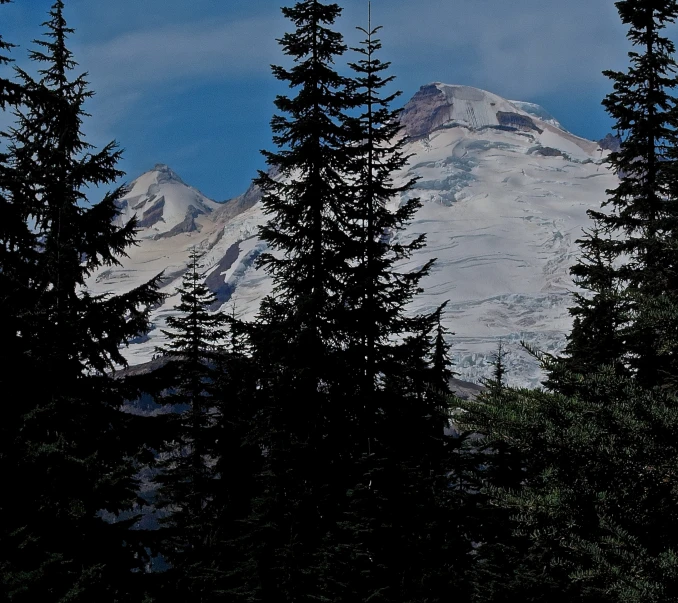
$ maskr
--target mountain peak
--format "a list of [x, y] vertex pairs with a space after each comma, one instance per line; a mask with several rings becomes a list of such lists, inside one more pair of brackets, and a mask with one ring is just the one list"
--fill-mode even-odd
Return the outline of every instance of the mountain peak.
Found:
[[434, 82], [422, 87], [405, 106], [401, 119], [408, 136], [415, 138], [428, 135], [433, 131], [446, 125], [460, 125], [476, 130], [486, 127], [504, 127], [527, 131], [540, 131], [532, 116], [521, 107], [495, 94], [481, 89], [463, 85], [452, 85], [439, 82]]
[[157, 174], [158, 180], [157, 178], [158, 183], [165, 182], [175, 182], [185, 184], [179, 175], [167, 165], [162, 163], [156, 163], [152, 171], [150, 172]]
[[137, 215], [138, 225], [142, 230], [141, 237], [164, 238], [199, 231], [212, 212], [219, 207], [217, 203], [206, 197], [196, 189], [188, 185], [166, 164], [158, 163], [154, 167], [137, 178], [130, 184], [128, 191], [119, 201], [120, 214], [118, 220], [123, 224], [133, 216]]
[[[395, 187], [415, 180], [414, 188], [398, 194], [388, 206], [394, 208], [414, 197], [422, 204], [402, 237], [427, 236], [427, 246], [415, 252], [411, 265], [424, 265], [436, 257], [435, 269], [421, 283], [426, 292], [411, 303], [412, 313], [424, 313], [449, 300], [445, 325], [456, 333], [452, 350], [455, 367], [467, 379], [481, 379], [490, 376], [498, 339], [507, 343], [506, 364], [514, 384], [538, 386], [544, 376], [518, 343], [523, 340], [535, 348], [558, 354], [572, 323], [568, 312], [572, 291], [578, 291], [568, 271], [578, 251], [576, 241], [589, 222], [586, 210], [595, 209], [619, 180], [604, 161], [613, 137], [599, 143], [585, 140], [563, 130], [541, 106], [506, 99], [478, 88], [434, 82], [422, 87], [407, 105], [401, 120], [410, 136], [402, 150], [408, 161], [394, 177]], [[121, 221], [137, 216], [140, 241], [120, 267], [99, 271], [89, 282], [94, 292], [129, 290], [165, 269], [164, 291], [172, 295], [185, 269], [191, 247], [204, 251], [208, 287], [217, 295], [219, 304], [236, 307], [243, 320], [256, 319], [260, 300], [271, 294], [273, 282], [255, 261], [268, 247], [256, 236], [267, 217], [258, 201], [261, 193], [255, 186], [226, 204], [216, 204], [185, 183], [164, 163], [135, 180], [131, 189], [120, 201]], [[132, 365], [149, 359], [164, 341], [163, 328], [177, 298], [174, 294], [151, 314], [155, 327], [148, 339], [131, 345], [126, 355]]]
[[579, 161], [600, 160], [601, 156], [598, 144], [567, 132], [552, 115], [538, 105], [519, 101], [511, 101], [493, 93], [475, 87], [434, 82], [421, 87], [405, 106], [401, 116], [401, 123], [407, 136], [413, 140], [425, 140], [438, 135], [444, 130], [458, 129], [457, 135], [473, 140], [483, 140], [494, 135], [504, 135], [506, 144], [514, 144], [517, 136], [530, 144], [526, 152], [531, 153], [557, 155]]

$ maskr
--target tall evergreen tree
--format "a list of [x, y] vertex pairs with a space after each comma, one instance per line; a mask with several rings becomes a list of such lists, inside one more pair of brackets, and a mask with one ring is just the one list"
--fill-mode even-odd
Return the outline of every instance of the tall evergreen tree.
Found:
[[[371, 14], [366, 28], [358, 28], [366, 37], [356, 50], [359, 60], [351, 64], [354, 74], [354, 95], [360, 111], [348, 121], [354, 133], [351, 147], [354, 175], [351, 179], [356, 203], [351, 206], [353, 235], [349, 262], [353, 269], [345, 290], [354, 327], [346, 356], [358, 367], [360, 411], [354, 429], [360, 436], [355, 463], [356, 475], [344, 526], [353, 533], [353, 554], [360, 562], [354, 580], [361, 585], [356, 599], [431, 601], [444, 599], [452, 583], [459, 588], [460, 559], [467, 553], [457, 526], [448, 513], [456, 504], [456, 497], [448, 486], [448, 475], [453, 466], [452, 438], [445, 435], [448, 420], [447, 405], [440, 392], [448, 391], [449, 372], [448, 346], [440, 320], [444, 306], [427, 315], [411, 315], [406, 307], [421, 290], [421, 282], [431, 268], [433, 260], [412, 272], [400, 271], [401, 263], [426, 243], [423, 235], [407, 240], [404, 232], [421, 202], [408, 193], [413, 188], [414, 179], [395, 185], [395, 175], [407, 162], [398, 111], [389, 107], [400, 93], [384, 94], [394, 77], [385, 75], [390, 65], [379, 60], [381, 45], [377, 35], [381, 27], [372, 27]], [[400, 195], [402, 200], [396, 209], [387, 206]]]
[[356, 376], [344, 373], [340, 360], [342, 334], [336, 327], [340, 315], [345, 312], [342, 296], [348, 268], [344, 254], [351, 237], [346, 231], [346, 206], [350, 199], [345, 179], [349, 160], [347, 149], [351, 136], [344, 126], [344, 115], [352, 105], [345, 78], [334, 70], [334, 60], [346, 51], [341, 35], [330, 28], [341, 12], [338, 4], [304, 0], [282, 11], [296, 29], [279, 40], [284, 51], [294, 62], [292, 68], [273, 67], [274, 76], [296, 90], [296, 97], [277, 96], [275, 104], [280, 113], [273, 117], [271, 124], [278, 152], [264, 152], [268, 164], [278, 173], [275, 179], [262, 171], [257, 181], [263, 192], [262, 204], [270, 219], [259, 235], [271, 246], [271, 252], [263, 255], [260, 262], [273, 277], [274, 293], [263, 301], [257, 322], [251, 333], [254, 360], [260, 379], [256, 397], [258, 412], [252, 436], [264, 452], [259, 494], [255, 499], [247, 541], [249, 548], [242, 566], [245, 584], [237, 595], [261, 601], [309, 600], [321, 594], [325, 538], [336, 529], [338, 507], [345, 496], [346, 444], [353, 411], [336, 385]]
[[21, 367], [15, 378], [21, 385], [22, 395], [14, 399], [10, 427], [4, 430], [3, 465], [14, 467], [3, 487], [2, 509], [3, 525], [0, 531], [2, 580], [5, 598], [11, 601], [123, 601], [134, 597], [134, 570], [143, 567], [144, 552], [130, 528], [135, 518], [128, 514], [137, 504], [133, 446], [125, 442], [128, 416], [120, 411], [125, 396], [120, 383], [110, 377], [110, 370], [125, 363], [119, 347], [148, 328], [148, 307], [159, 300], [156, 279], [121, 296], [93, 296], [85, 288], [85, 278], [99, 267], [119, 263], [118, 258], [134, 240], [135, 221], [121, 228], [113, 224], [122, 187], [107, 194], [99, 204], [88, 206], [84, 191], [86, 187], [111, 184], [123, 174], [115, 167], [120, 155], [113, 142], [97, 153], [84, 141], [80, 130], [84, 102], [91, 96], [83, 76], [68, 79], [75, 63], [65, 41], [72, 31], [65, 23], [62, 0], [56, 0], [46, 23], [47, 36], [29, 56], [41, 67], [39, 81], [18, 69], [22, 88], [36, 93], [25, 95], [26, 106], [17, 110], [17, 126], [9, 131], [10, 143], [6, 179], [9, 203], [33, 238], [25, 250], [28, 267], [19, 281], [25, 306], [19, 317], [21, 328], [17, 333]]
[[[629, 27], [627, 36], [635, 49], [629, 53], [630, 65], [626, 72], [605, 71], [614, 84], [614, 89], [603, 102], [608, 112], [615, 120], [622, 142], [621, 150], [610, 154], [609, 163], [621, 180], [604, 204], [610, 211], [589, 211], [597, 226], [595, 233], [582, 242], [588, 261], [578, 263], [573, 270], [574, 274], [596, 290], [605, 285], [592, 300], [578, 298], [575, 314], [598, 314], [595, 322], [576, 326], [570, 338], [570, 349], [585, 348], [592, 326], [611, 350], [606, 362], [627, 366], [644, 385], [652, 386], [675, 375], [676, 354], [667, 346], [667, 326], [672, 338], [678, 331], [678, 314], [671, 309], [677, 305], [678, 281], [676, 277], [676, 234], [678, 230], [678, 191], [675, 186], [678, 109], [672, 92], [676, 85], [675, 46], [664, 31], [678, 17], [678, 6], [675, 1], [621, 0], [616, 3], [622, 22]], [[591, 354], [591, 363], [596, 364], [601, 353]], [[586, 362], [582, 353], [578, 363]]]
[[217, 479], [217, 426], [220, 422], [221, 398], [219, 389], [220, 350], [225, 338], [225, 317], [220, 313], [211, 313], [209, 309], [216, 299], [205, 283], [200, 262], [202, 255], [195, 248], [190, 252], [188, 269], [178, 290], [181, 300], [175, 308], [178, 314], [167, 317], [167, 326], [172, 330], [163, 330], [169, 341], [159, 352], [170, 361], [161, 371], [168, 376], [162, 382], [170, 393], [161, 399], [176, 408], [177, 412], [165, 415], [165, 443], [158, 462], [160, 473], [156, 480], [159, 484], [157, 507], [165, 510], [162, 553], [172, 565], [172, 590], [187, 599], [201, 601], [211, 585], [204, 572], [208, 557], [213, 554], [209, 546], [211, 535], [215, 528], [213, 516], [218, 490], [228, 487]]
[[[281, 39], [284, 50], [296, 60], [293, 69], [273, 68], [276, 76], [299, 90], [296, 98], [278, 97], [275, 105], [287, 115], [274, 117], [272, 124], [279, 153], [266, 153], [268, 163], [278, 171], [275, 180], [262, 172], [258, 182], [264, 192], [263, 203], [271, 218], [260, 234], [273, 248], [261, 261], [274, 278], [274, 296], [263, 301], [259, 319], [250, 333], [259, 380], [255, 437], [264, 452], [264, 469], [250, 522], [250, 548], [241, 569], [250, 581], [235, 594], [255, 600], [364, 600], [370, 597], [423, 599], [434, 590], [437, 597], [446, 597], [447, 576], [441, 578], [429, 537], [441, 541], [446, 507], [435, 498], [447, 489], [441, 454], [447, 416], [442, 402], [432, 392], [435, 329], [441, 312], [413, 317], [405, 313], [431, 263], [412, 273], [398, 272], [397, 265], [425, 243], [421, 236], [406, 244], [397, 240], [420, 203], [414, 198], [392, 213], [385, 202], [412, 187], [413, 181], [396, 187], [392, 173], [405, 165], [396, 113], [388, 108], [395, 95], [382, 97], [380, 90], [391, 81], [381, 75], [388, 66], [375, 57], [380, 45], [370, 24], [354, 81], [341, 77], [329, 67], [345, 49], [340, 35], [327, 29], [339, 14], [338, 5], [307, 1], [283, 11], [297, 29]], [[441, 375], [446, 371], [445, 360], [438, 358]]]
[[[425, 235], [419, 235], [407, 243], [398, 240], [421, 204], [418, 198], [408, 197], [395, 211], [385, 205], [396, 196], [412, 189], [416, 179], [407, 180], [400, 185], [394, 184], [394, 173], [406, 166], [407, 158], [402, 151], [407, 139], [400, 136], [399, 111], [389, 107], [401, 92], [383, 95], [383, 89], [393, 81], [394, 76], [383, 76], [391, 64], [382, 62], [378, 56], [381, 44], [376, 36], [381, 27], [372, 27], [370, 18], [367, 29], [357, 28], [367, 36], [360, 47], [354, 49], [360, 61], [350, 64], [355, 74], [352, 92], [359, 115], [347, 121], [352, 131], [353, 143], [348, 150], [354, 160], [351, 169], [355, 174], [352, 191], [356, 200], [345, 210], [350, 219], [347, 225], [351, 238], [346, 244], [345, 254], [352, 270], [346, 283], [344, 296], [352, 310], [349, 319], [354, 324], [356, 350], [366, 413], [359, 421], [368, 430], [383, 403], [376, 394], [383, 386], [383, 375], [405, 375], [412, 367], [414, 376], [421, 381], [422, 373], [415, 369], [414, 353], [407, 346], [414, 345], [419, 335], [433, 328], [434, 316], [409, 316], [405, 311], [407, 305], [421, 289], [419, 283], [430, 271], [433, 260], [413, 272], [400, 272], [396, 267], [425, 245]], [[367, 439], [374, 439], [374, 434], [367, 433]]]
[[260, 263], [274, 277], [276, 302], [295, 309], [312, 348], [328, 336], [326, 324], [331, 324], [331, 312], [337, 304], [339, 281], [337, 271], [343, 270], [340, 258], [334, 257], [340, 242], [346, 239], [341, 223], [334, 219], [342, 216], [346, 189], [343, 179], [345, 172], [347, 134], [342, 126], [344, 113], [352, 104], [346, 89], [347, 81], [333, 69], [334, 59], [346, 51], [341, 35], [329, 28], [341, 11], [335, 3], [326, 5], [316, 0], [307, 0], [289, 8], [282, 8], [283, 13], [297, 28], [295, 32], [285, 34], [280, 42], [284, 52], [295, 59], [295, 65], [289, 70], [279, 66], [273, 66], [274, 77], [299, 90], [296, 97], [277, 96], [275, 106], [284, 114], [275, 115], [271, 123], [275, 143], [281, 150], [277, 153], [264, 151], [267, 163], [276, 169], [279, 177], [273, 179], [269, 173], [261, 172], [257, 181], [264, 194], [262, 204], [270, 219], [261, 231], [261, 238], [272, 246], [287, 251], [282, 259], [270, 253], [262, 255]]
[[[676, 103], [670, 92], [676, 85], [673, 44], [662, 32], [678, 15], [678, 3], [643, 0], [623, 0], [615, 3], [635, 48], [630, 54], [631, 66], [626, 73], [607, 72], [615, 87], [604, 103], [624, 137], [622, 150], [609, 158], [620, 178], [620, 185], [610, 192], [609, 212], [589, 212], [597, 226], [583, 242], [584, 257], [572, 271], [593, 295], [576, 297], [575, 322], [564, 360], [542, 357], [550, 391], [507, 390], [496, 400], [485, 398], [459, 418], [467, 426], [511, 447], [522, 457], [522, 480], [514, 489], [487, 484], [493, 504], [513, 512], [515, 534], [513, 551], [521, 551], [519, 538], [529, 539], [515, 563], [522, 568], [540, 568], [540, 572], [527, 572], [524, 582], [533, 584], [521, 597], [571, 601], [673, 601], [678, 595], [678, 543], [674, 537], [676, 516], [671, 500], [677, 484], [673, 467], [677, 457], [672, 435], [677, 427], [678, 399], [675, 386], [678, 304], [675, 294], [676, 234]], [[484, 591], [478, 600], [503, 600]], [[497, 560], [497, 570], [512, 571]]]
[[629, 373], [624, 332], [631, 315], [630, 303], [615, 267], [615, 253], [609, 246], [609, 240], [602, 235], [600, 228], [594, 227], [590, 232], [586, 232], [584, 238], [578, 240], [581, 250], [581, 257], [571, 269], [574, 280], [586, 293], [574, 292], [574, 304], [569, 311], [574, 320], [563, 356], [549, 364], [549, 375], [546, 386], [558, 384], [562, 394], [565, 382], [558, 375], [571, 372], [584, 374], [599, 370], [605, 366], [613, 366], [616, 373], [622, 375]]

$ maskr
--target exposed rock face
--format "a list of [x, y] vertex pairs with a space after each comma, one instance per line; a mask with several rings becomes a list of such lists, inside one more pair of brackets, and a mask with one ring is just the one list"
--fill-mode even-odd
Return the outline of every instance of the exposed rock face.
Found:
[[[165, 204], [165, 199], [163, 195], [152, 202], [149, 208], [143, 212], [142, 218], [138, 221], [138, 228], [148, 228], [163, 220], [163, 212]], [[132, 207], [132, 209], [136, 211], [145, 205], [146, 201], [145, 200], [138, 205]]]
[[225, 280], [223, 274], [230, 269], [233, 264], [238, 258], [240, 254], [240, 241], [237, 241], [229, 247], [215, 269], [206, 277], [205, 282], [206, 286], [213, 292], [216, 297], [216, 301], [210, 309], [217, 310], [225, 303], [229, 300], [235, 288], [229, 282]]
[[201, 230], [200, 229], [195, 220], [198, 216], [204, 215], [206, 212], [191, 205], [189, 205], [184, 220], [168, 231], [155, 236], [156, 239], [168, 238], [183, 233], [188, 233]]
[[262, 192], [256, 185], [252, 183], [244, 194], [226, 201], [215, 211], [215, 219], [227, 220], [238, 215], [254, 206], [262, 197]]
[[609, 133], [605, 136], [606, 137], [597, 142], [602, 150], [608, 150], [614, 152], [619, 152], [621, 149], [621, 140], [619, 136], [615, 136]]
[[541, 134], [543, 130], [537, 127], [533, 120], [530, 117], [516, 113], [508, 112], [498, 111], [496, 115], [499, 123], [499, 125], [512, 128], [523, 131], [536, 131]]
[[429, 84], [421, 88], [405, 106], [401, 115], [401, 123], [407, 136], [414, 138], [425, 136], [451, 119], [452, 106], [444, 95], [435, 84]]
[[446, 125], [452, 126], [459, 125], [474, 129], [489, 127], [509, 128], [522, 131], [543, 133], [542, 129], [538, 127], [532, 117], [521, 108], [489, 92], [468, 86], [457, 86], [434, 83], [422, 87], [406, 105], [401, 116], [401, 122], [408, 137], [416, 139], [423, 137]]
[[564, 155], [563, 151], [550, 147], [539, 147], [534, 150], [533, 154], [548, 157], [556, 157], [558, 156], [563, 157]]

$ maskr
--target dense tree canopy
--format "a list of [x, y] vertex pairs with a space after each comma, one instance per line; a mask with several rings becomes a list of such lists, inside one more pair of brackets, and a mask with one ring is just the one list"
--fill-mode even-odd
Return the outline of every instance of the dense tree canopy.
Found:
[[[508, 571], [518, 579], [510, 582], [512, 590], [524, 598], [572, 601], [671, 601], [676, 599], [677, 558], [672, 499], [676, 490], [674, 435], [678, 408], [674, 363], [678, 349], [675, 278], [677, 225], [675, 188], [676, 102], [671, 94], [677, 83], [674, 46], [664, 33], [678, 15], [676, 1], [624, 0], [615, 3], [633, 46], [627, 72], [606, 72], [615, 86], [604, 102], [622, 137], [622, 148], [608, 159], [620, 180], [601, 211], [589, 211], [595, 226], [582, 241], [582, 257], [571, 270], [587, 292], [575, 296], [574, 323], [564, 358], [540, 356], [548, 377], [545, 390], [493, 389], [474, 403], [466, 404], [467, 413], [459, 418], [467, 428], [480, 433], [490, 456], [475, 471], [495, 509], [510, 511], [513, 537], [481, 548], [481, 558], [487, 554], [489, 575]], [[509, 452], [521, 461], [520, 481], [507, 484], [487, 471], [499, 454]], [[493, 580], [478, 585], [479, 601], [503, 600]], [[495, 554], [503, 548], [508, 563]]]
[[132, 456], [137, 449], [124, 435], [128, 420], [121, 410], [124, 393], [108, 372], [125, 363], [119, 347], [148, 328], [148, 307], [159, 300], [156, 279], [128, 293], [115, 296], [92, 296], [84, 287], [86, 276], [101, 266], [114, 264], [134, 240], [135, 221], [119, 228], [113, 221], [122, 187], [107, 194], [99, 204], [87, 206], [84, 190], [86, 186], [111, 184], [123, 174], [115, 167], [120, 155], [113, 142], [97, 153], [83, 139], [80, 129], [84, 103], [90, 95], [83, 76], [69, 78], [76, 64], [65, 43], [72, 30], [65, 25], [63, 1], [56, 1], [45, 24], [46, 37], [29, 56], [40, 67], [38, 80], [18, 69], [22, 88], [29, 91], [17, 109], [17, 125], [10, 130], [8, 155], [3, 165], [3, 217], [8, 213], [17, 229], [4, 234], [2, 274], [9, 282], [5, 300], [12, 332], [7, 335], [15, 343], [12, 380], [21, 384], [3, 421], [2, 464], [6, 469], [2, 503], [2, 584], [10, 600], [124, 601], [134, 589], [132, 571], [143, 566], [144, 553], [129, 531], [138, 497]]
[[[343, 9], [337, 2], [302, 0], [282, 10], [292, 29], [279, 40], [289, 67], [273, 66], [273, 75], [291, 90], [277, 97], [271, 126], [276, 150], [263, 152], [270, 169], [256, 178], [267, 220], [259, 235], [269, 247], [258, 261], [274, 282], [252, 323], [216, 312], [199, 251], [194, 249], [166, 328], [160, 369], [136, 381], [119, 378], [125, 343], [150, 329], [149, 310], [161, 301], [159, 277], [125, 294], [93, 295], [86, 284], [98, 270], [119, 264], [137, 234], [136, 218], [120, 226], [117, 206], [126, 189], [118, 186], [91, 205], [88, 191], [116, 185], [121, 152], [114, 141], [97, 152], [81, 131], [90, 92], [84, 75], [75, 75], [63, 0], [55, 0], [30, 57], [38, 75], [19, 68], [10, 79], [12, 45], [0, 36], [0, 111], [12, 111], [16, 121], [0, 138], [0, 387], [4, 395], [0, 433], [0, 599], [14, 602], [295, 601], [443, 603], [453, 597], [466, 602], [552, 601], [664, 603], [678, 598], [678, 515], [675, 510], [678, 413], [678, 172], [675, 46], [666, 32], [678, 17], [678, 0], [619, 0], [616, 5], [632, 46], [626, 72], [606, 72], [614, 87], [604, 102], [622, 139], [622, 147], [608, 161], [620, 179], [580, 242], [582, 253], [571, 272], [583, 290], [573, 296], [574, 324], [562, 358], [534, 352], [547, 376], [542, 389], [509, 388], [501, 345], [492, 376], [476, 401], [450, 397], [449, 334], [443, 326], [444, 305], [424, 315], [409, 311], [434, 262], [408, 272], [401, 267], [425, 244], [425, 236], [407, 237], [407, 227], [421, 203], [413, 194], [414, 179], [398, 179], [408, 164], [392, 80], [371, 15], [348, 65], [339, 64], [349, 52], [336, 25]], [[142, 393], [162, 405], [143, 415], [133, 399]]]

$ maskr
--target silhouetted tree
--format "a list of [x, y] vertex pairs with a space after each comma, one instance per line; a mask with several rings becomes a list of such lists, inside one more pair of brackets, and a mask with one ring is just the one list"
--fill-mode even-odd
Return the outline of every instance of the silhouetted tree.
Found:
[[2, 506], [3, 524], [0, 533], [0, 563], [4, 596], [11, 601], [126, 601], [135, 596], [135, 571], [143, 567], [145, 552], [132, 530], [138, 501], [134, 462], [135, 446], [125, 441], [128, 418], [120, 409], [125, 397], [121, 383], [111, 378], [110, 371], [125, 363], [119, 347], [148, 329], [148, 308], [159, 300], [156, 279], [125, 294], [94, 296], [86, 290], [86, 278], [103, 265], [114, 265], [134, 241], [135, 221], [121, 227], [115, 226], [116, 202], [125, 189], [117, 188], [96, 205], [87, 205], [85, 187], [111, 184], [123, 174], [115, 167], [120, 155], [113, 142], [97, 153], [84, 141], [80, 130], [84, 102], [91, 96], [83, 76], [68, 78], [75, 63], [65, 43], [70, 32], [63, 15], [64, 2], [56, 1], [45, 25], [47, 36], [29, 56], [41, 67], [38, 81], [19, 68], [22, 89], [29, 90], [16, 112], [17, 126], [9, 130], [9, 151], [3, 170], [4, 196], [22, 230], [11, 233], [21, 240], [3, 241], [4, 250], [23, 254], [24, 267], [15, 271], [11, 263], [9, 296], [17, 295], [24, 305], [13, 324], [17, 359], [15, 381], [21, 384], [21, 395], [14, 398], [7, 428], [3, 428], [2, 465], [13, 469], [4, 479]]
[[[564, 359], [541, 356], [549, 390], [506, 389], [497, 397], [484, 397], [476, 404], [467, 404], [461, 423], [493, 442], [500, 442], [517, 452], [523, 465], [521, 483], [506, 487], [497, 477], [486, 484], [493, 505], [512, 512], [515, 538], [507, 542], [514, 562], [508, 565], [498, 557], [481, 568], [496, 575], [516, 573], [522, 576], [517, 595], [522, 599], [568, 601], [671, 601], [678, 593], [676, 518], [670, 499], [678, 483], [672, 467], [677, 454], [673, 436], [678, 425], [678, 399], [675, 387], [675, 361], [678, 342], [678, 310], [675, 275], [677, 222], [675, 176], [677, 111], [671, 91], [676, 85], [674, 46], [662, 31], [678, 17], [678, 3], [647, 0], [621, 0], [616, 4], [634, 50], [629, 54], [631, 66], [625, 73], [607, 72], [615, 86], [604, 102], [622, 136], [622, 149], [610, 154], [610, 163], [620, 177], [619, 186], [609, 192], [608, 212], [590, 211], [596, 227], [582, 240], [583, 257], [572, 270], [589, 294], [575, 296], [575, 321]], [[478, 601], [502, 601], [501, 591], [481, 588]]]
[[215, 528], [212, 514], [218, 490], [228, 487], [217, 479], [217, 429], [222, 393], [218, 387], [220, 350], [226, 336], [224, 315], [209, 310], [216, 298], [206, 285], [200, 262], [202, 255], [194, 248], [190, 254], [189, 265], [178, 291], [181, 301], [174, 307], [178, 314], [169, 316], [165, 322], [170, 330], [163, 330], [169, 341], [159, 352], [171, 361], [160, 370], [167, 377], [163, 381], [168, 393], [162, 397], [163, 403], [172, 405], [176, 411], [163, 416], [165, 441], [158, 462], [160, 472], [156, 480], [159, 484], [157, 507], [168, 513], [163, 519], [162, 553], [172, 565], [172, 590], [183, 597], [200, 602], [211, 586], [203, 570], [210, 552], [208, 543]]
[[[396, 186], [392, 174], [405, 165], [396, 112], [388, 108], [395, 95], [381, 96], [381, 89], [392, 79], [381, 77], [387, 66], [375, 58], [380, 45], [370, 24], [353, 80], [335, 73], [332, 62], [346, 50], [339, 34], [328, 29], [340, 12], [338, 5], [306, 0], [282, 11], [297, 27], [281, 39], [283, 50], [295, 60], [292, 69], [274, 67], [274, 75], [298, 90], [295, 98], [279, 96], [275, 105], [282, 112], [271, 121], [279, 151], [264, 153], [277, 177], [261, 172], [257, 183], [263, 190], [263, 205], [270, 218], [260, 235], [272, 248], [260, 261], [274, 279], [274, 293], [263, 301], [257, 322], [250, 331], [254, 365], [261, 378], [255, 396], [257, 412], [252, 438], [262, 447], [263, 469], [249, 522], [249, 547], [240, 566], [244, 582], [230, 594], [253, 600], [309, 600], [320, 596], [334, 600], [365, 600], [381, 593], [382, 601], [405, 596], [415, 600], [446, 596], [432, 540], [443, 540], [441, 526], [451, 534], [444, 497], [449, 456], [445, 450], [446, 405], [431, 389], [432, 380], [438, 388], [447, 368], [443, 341], [435, 354], [435, 334], [441, 312], [414, 316], [405, 313], [431, 263], [409, 273], [397, 270], [397, 265], [425, 244], [422, 236], [406, 242], [396, 240], [420, 205], [418, 199], [407, 199], [393, 213], [385, 202], [412, 188], [413, 180]], [[435, 360], [441, 373], [434, 378]]]

